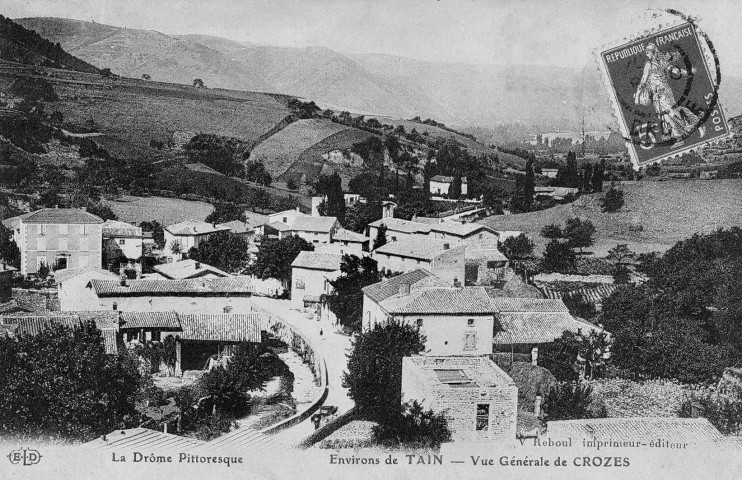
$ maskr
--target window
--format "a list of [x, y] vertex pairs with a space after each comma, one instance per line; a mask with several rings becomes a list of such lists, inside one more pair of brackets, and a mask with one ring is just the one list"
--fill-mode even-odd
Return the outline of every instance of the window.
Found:
[[315, 239], [314, 238], [313, 243], [317, 244], [318, 242], [319, 244], [319, 240]]
[[151, 333], [151, 340], [154, 341], [160, 341], [161, 339], [161, 332], [158, 330], [153, 330]]
[[397, 237], [395, 236], [390, 237], [393, 239], [391, 240], [396, 242], [397, 241]]
[[284, 222], [282, 223], [287, 223], [287, 217], [283, 217], [282, 221]]
[[465, 334], [464, 349], [465, 351], [469, 351], [476, 350], [476, 332], [468, 332]]
[[112, 305], [112, 309], [115, 311], [119, 310], [118, 309], [118, 305], [115, 301]]
[[475, 325], [475, 320], [473, 319], [468, 319], [467, 322], [467, 326], [472, 327]]
[[417, 319], [416, 323], [418, 327], [423, 327], [423, 319]]
[[489, 404], [477, 404], [476, 409], [476, 431], [484, 431], [488, 430], [489, 424]]
[[89, 229], [88, 225], [84, 224], [81, 227], [81, 235], [83, 236], [87, 236], [89, 233]]
[[298, 277], [298, 275], [295, 281], [295, 287], [297, 290], [301, 290], [305, 289], [305, 281], [304, 277]]
[[119, 239], [119, 245], [125, 245], [125, 239]]
[[231, 313], [233, 309], [233, 306], [229, 305], [223, 308], [223, 312], [226, 313]]
[[46, 234], [46, 225], [39, 225], [39, 236], [45, 236]]

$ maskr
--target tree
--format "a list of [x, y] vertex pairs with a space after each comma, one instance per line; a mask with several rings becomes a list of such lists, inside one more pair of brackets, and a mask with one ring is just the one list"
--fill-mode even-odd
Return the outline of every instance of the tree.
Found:
[[255, 182], [265, 186], [269, 186], [272, 182], [272, 177], [265, 168], [264, 164], [259, 161], [247, 161], [245, 164], [245, 177], [247, 180]]
[[575, 254], [568, 244], [555, 239], [551, 239], [546, 247], [540, 266], [541, 270], [546, 273], [558, 272], [559, 273], [568, 273], [573, 271], [575, 263]]
[[533, 162], [530, 158], [526, 163], [525, 171], [525, 175], [523, 185], [523, 196], [524, 206], [527, 211], [531, 211], [535, 195], [535, 178], [534, 171]]
[[164, 248], [165, 244], [164, 233], [164, 226], [159, 222], [155, 220], [148, 221], [144, 221], [140, 222], [139, 226], [143, 231], [148, 232], [152, 232], [154, 241], [158, 248], [160, 249]]
[[237, 220], [244, 222], [247, 221], [244, 208], [234, 203], [228, 202], [217, 202], [214, 206], [214, 210], [206, 217], [205, 222], [219, 224]]
[[562, 300], [567, 307], [571, 315], [587, 319], [592, 318], [596, 313], [596, 309], [595, 305], [587, 300], [583, 295], [578, 292], [569, 292], [562, 297]]
[[615, 284], [624, 284], [629, 282], [630, 278], [630, 272], [627, 264], [636, 257], [635, 253], [629, 249], [627, 244], [617, 244], [617, 246], [610, 250], [606, 258], [614, 264], [614, 269], [613, 278]]
[[592, 388], [587, 384], [582, 384], [575, 382], [565, 382], [554, 385], [544, 400], [543, 407], [544, 421], [551, 421], [597, 418], [607, 418], [607, 413], [604, 407], [596, 409], [593, 404]]
[[0, 223], [0, 260], [17, 269], [20, 269], [21, 254], [19, 248], [13, 238], [12, 231]]
[[106, 67], [107, 68], [102, 68], [100, 71], [100, 75], [104, 77], [109, 78], [113, 76], [111, 69]]
[[595, 165], [593, 170], [592, 183], [592, 190], [595, 192], [603, 192], [603, 183], [605, 178], [605, 174], [606, 164], [605, 159], [601, 159], [599, 164]]
[[289, 178], [287, 182], [286, 183], [286, 187], [290, 190], [298, 190], [299, 187], [298, 186], [296, 182], [293, 178]]
[[387, 238], [386, 234], [387, 230], [386, 224], [381, 223], [377, 229], [377, 234], [373, 242], [373, 248], [374, 250], [386, 244], [387, 242]]
[[320, 209], [320, 214], [324, 216], [335, 216], [342, 225], [345, 221], [346, 208], [341, 178], [336, 172], [331, 175], [320, 175], [314, 185], [314, 191], [316, 195], [323, 196], [325, 199]]
[[602, 212], [606, 213], [610, 213], [618, 211], [624, 204], [624, 195], [623, 191], [612, 186], [611, 186], [609, 190], [607, 191], [605, 196], [601, 200], [601, 208]]
[[381, 218], [382, 212], [381, 203], [377, 200], [367, 199], [367, 202], [356, 202], [347, 208], [344, 227], [349, 230], [359, 233], [364, 233], [367, 229], [369, 224]]
[[38, 266], [36, 274], [38, 278], [42, 280], [46, 280], [51, 271], [51, 270], [49, 266], [46, 262], [40, 262], [42, 263]]
[[377, 283], [381, 280], [378, 270], [377, 262], [371, 258], [366, 256], [359, 257], [352, 255], [343, 255], [340, 268], [341, 274], [338, 278], [330, 282], [335, 292], [327, 300], [329, 308], [337, 317], [340, 324], [347, 327], [353, 331], [359, 332], [362, 326], [363, 300], [364, 296], [362, 288]]
[[576, 217], [574, 218], [567, 219], [565, 228], [563, 233], [567, 239], [568, 245], [572, 248], [579, 248], [581, 253], [583, 252], [583, 248], [588, 247], [594, 244], [594, 236], [596, 229], [590, 220], [582, 220]]
[[291, 264], [301, 251], [312, 251], [314, 247], [299, 236], [290, 236], [280, 240], [270, 239], [264, 239], [259, 248], [255, 262], [249, 267], [249, 272], [261, 279], [272, 278], [280, 280], [285, 287], [291, 284]]
[[208, 241], [199, 243], [198, 247], [191, 248], [188, 253], [189, 258], [218, 268], [227, 272], [238, 273], [245, 269], [250, 259], [247, 240], [241, 235], [236, 234], [229, 231], [220, 231], [210, 236]]
[[193, 86], [197, 88], [205, 88], [205, 86], [203, 81], [201, 78], [197, 78], [193, 80]]
[[504, 242], [501, 242], [499, 246], [507, 258], [511, 260], [516, 259], [524, 259], [530, 257], [534, 250], [534, 243], [524, 232], [515, 237], [507, 237]]
[[555, 224], [551, 224], [544, 226], [541, 230], [540, 235], [543, 237], [551, 240], [556, 239], [564, 238], [564, 234], [559, 226]]
[[503, 204], [501, 200], [503, 196], [502, 191], [498, 188], [494, 186], [486, 184], [482, 195], [483, 206], [491, 213], [495, 215], [500, 215], [504, 213]]
[[170, 248], [171, 252], [175, 255], [182, 253], [182, 245], [180, 241], [176, 239], [171, 242]]
[[110, 206], [104, 204], [99, 202], [88, 202], [86, 209], [88, 213], [90, 213], [99, 217], [105, 221], [108, 220], [118, 220], [117, 216]]
[[370, 330], [356, 336], [352, 343], [352, 350], [348, 357], [347, 371], [343, 376], [343, 386], [349, 389], [348, 395], [354, 401], [358, 413], [386, 425], [392, 424], [401, 415], [402, 381], [402, 358], [418, 354], [424, 350], [425, 338], [420, 333], [417, 327], [393, 320], [383, 324], [377, 324]]
[[67, 440], [87, 441], [119, 428], [132, 428], [141, 423], [135, 404], [146, 389], [151, 386], [151, 379], [139, 373], [137, 362], [125, 352], [115, 355], [106, 354], [103, 337], [92, 320], [71, 328], [59, 325], [51, 326], [35, 335], [21, 335], [16, 338], [0, 336], [0, 419], [0, 435], [7, 437], [34, 437], [52, 439], [60, 437]]
[[582, 183], [580, 189], [583, 193], [589, 193], [592, 191], [593, 169], [593, 165], [587, 162], [583, 164]]

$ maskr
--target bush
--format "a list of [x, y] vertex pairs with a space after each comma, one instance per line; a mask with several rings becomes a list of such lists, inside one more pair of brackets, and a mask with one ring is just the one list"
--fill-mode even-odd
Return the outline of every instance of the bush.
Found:
[[546, 273], [550, 273], [554, 272], [561, 273], [570, 273], [574, 270], [575, 262], [575, 257], [574, 253], [568, 244], [560, 241], [556, 239], [552, 239], [546, 246], [540, 266], [541, 270]]
[[622, 190], [611, 187], [608, 191], [603, 199], [601, 199], [601, 206], [602, 212], [606, 213], [610, 213], [618, 211], [624, 204], [624, 194]]
[[592, 388], [588, 385], [575, 382], [564, 382], [556, 385], [551, 389], [544, 400], [543, 407], [543, 415], [545, 421], [569, 420], [577, 419], [604, 418], [608, 417], [604, 406], [595, 408], [592, 392]]
[[426, 410], [416, 401], [403, 403], [399, 416], [392, 421], [375, 425], [372, 429], [375, 443], [403, 445], [407, 448], [437, 448], [443, 443], [451, 440], [451, 435], [446, 417], [443, 413], [437, 413], [430, 409]]
[[694, 416], [695, 410], [697, 410], [700, 416], [706, 418], [724, 435], [738, 435], [742, 434], [742, 401], [732, 399], [726, 396], [712, 393], [693, 394], [682, 403], [677, 416], [684, 418], [689, 418]]

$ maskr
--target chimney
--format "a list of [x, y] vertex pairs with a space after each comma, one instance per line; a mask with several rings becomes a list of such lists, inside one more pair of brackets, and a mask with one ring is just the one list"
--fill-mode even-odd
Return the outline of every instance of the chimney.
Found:
[[120, 279], [120, 285], [125, 287], [126, 285], [127, 287], [127, 279], [126, 275], [122, 275]]
[[443, 249], [446, 250], [450, 249], [450, 244], [448, 243], [444, 243], [443, 245]]
[[55, 209], [58, 209], [58, 205], [56, 203], [54, 206]]
[[410, 284], [406, 283], [402, 283], [399, 285], [399, 289], [398, 291], [399, 295], [405, 296], [410, 294]]
[[533, 347], [531, 354], [531, 361], [533, 366], [537, 366], [538, 354], [538, 347]]
[[200, 262], [196, 262], [195, 265], [195, 269], [197, 270], [201, 268], [201, 264]]
[[542, 397], [541, 395], [536, 395], [534, 405], [534, 413], [537, 418], [540, 417], [541, 413], [541, 409]]

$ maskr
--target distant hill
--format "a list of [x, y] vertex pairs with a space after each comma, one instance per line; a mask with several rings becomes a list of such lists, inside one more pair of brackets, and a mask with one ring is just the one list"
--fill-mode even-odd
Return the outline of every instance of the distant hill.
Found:
[[[491, 216], [480, 222], [496, 230], [524, 231], [537, 243], [537, 253], [541, 254], [547, 241], [538, 234], [543, 226], [554, 223], [563, 226], [567, 218], [573, 217], [588, 218], [597, 228], [596, 245], [587, 250], [594, 250], [597, 256], [603, 256], [618, 243], [626, 243], [636, 252], [664, 251], [678, 241], [689, 237], [698, 232], [707, 233], [721, 227], [742, 226], [742, 180], [697, 180], [645, 181], [619, 184], [624, 193], [625, 205], [616, 213], [601, 213], [600, 200], [605, 194], [594, 194], [584, 195], [572, 204], [562, 205], [541, 211], [512, 215]], [[641, 225], [642, 231], [635, 231]]]
[[[538, 125], [543, 131], [580, 129], [584, 115], [588, 129], [616, 129], [607, 95], [595, 63], [591, 61], [581, 69], [534, 66], [483, 66], [420, 61], [403, 57], [373, 54], [344, 54], [324, 47], [286, 48], [253, 44], [204, 35], [167, 35], [156, 31], [131, 29], [74, 20], [55, 18], [24, 18], [17, 22], [40, 33], [43, 37], [61, 44], [67, 51], [100, 68], [109, 67], [116, 73], [135, 78], [148, 74], [154, 80], [189, 83], [195, 78], [202, 78], [207, 86], [288, 94], [314, 100], [324, 107], [372, 115], [381, 115], [399, 118], [432, 118], [452, 126], [492, 128], [501, 124]], [[742, 79], [725, 74], [721, 94], [730, 115], [742, 114]]]
[[98, 73], [97, 68], [77, 58], [63, 50], [59, 43], [53, 43], [46, 37], [26, 28], [10, 19], [0, 15], [0, 59], [10, 61], [32, 65], [68, 69], [91, 73]]

